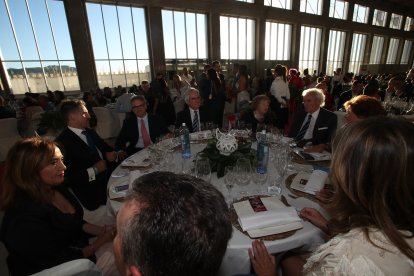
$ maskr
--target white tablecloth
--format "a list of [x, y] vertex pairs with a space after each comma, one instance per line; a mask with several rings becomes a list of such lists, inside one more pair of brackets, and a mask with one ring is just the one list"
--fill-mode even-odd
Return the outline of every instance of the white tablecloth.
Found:
[[[252, 239], [233, 227], [233, 235], [230, 241], [218, 275], [227, 276], [235, 274], [242, 274], [250, 272], [250, 262], [247, 251], [251, 246]], [[313, 250], [319, 245], [324, 242], [322, 231], [307, 221], [302, 221], [303, 227], [302, 229], [297, 230], [295, 234], [287, 238], [273, 241], [266, 241], [265, 243], [269, 251], [273, 253], [277, 253], [304, 246], [304, 249]], [[289, 192], [284, 186], [283, 193], [290, 204], [298, 209], [305, 207], [312, 207], [322, 211], [320, 206], [316, 203], [305, 198], [298, 198], [294, 199], [288, 196]], [[242, 190], [245, 191], [250, 195], [258, 194], [258, 190], [265, 188], [257, 186], [251, 181], [249, 185], [241, 187], [236, 184], [232, 190], [233, 198], [244, 196], [238, 193]], [[218, 179], [215, 172], [213, 173], [211, 181], [213, 185], [219, 189], [228, 200], [228, 193], [222, 178]], [[109, 189], [122, 183], [125, 183], [129, 176], [123, 177], [111, 177], [108, 184]], [[182, 161], [180, 152], [173, 152], [174, 156], [175, 172], [181, 172]], [[194, 158], [195, 154], [205, 148], [206, 144], [191, 144], [191, 148]], [[276, 172], [272, 164], [268, 164], [269, 174], [268, 184], [275, 179]], [[110, 200], [111, 205], [115, 214], [121, 206], [121, 202], [114, 200]], [[139, 175], [153, 171], [154, 167], [145, 172], [141, 171], [132, 175]], [[149, 154], [145, 149], [136, 154], [145, 155]], [[113, 175], [123, 169], [119, 166], [114, 172]], [[297, 169], [303, 168], [303, 165], [298, 165]], [[289, 174], [295, 173], [295, 171], [289, 171]]]

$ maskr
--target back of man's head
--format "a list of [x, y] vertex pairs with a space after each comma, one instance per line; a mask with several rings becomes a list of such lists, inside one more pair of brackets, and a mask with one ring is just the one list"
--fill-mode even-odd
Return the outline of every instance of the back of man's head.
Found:
[[127, 267], [135, 266], [144, 276], [167, 275], [171, 276], [178, 275], [216, 275], [226, 250], [228, 241], [231, 237], [232, 229], [228, 216], [228, 209], [223, 196], [214, 186], [200, 179], [186, 175], [179, 175], [167, 172], [155, 172], [143, 176], [134, 181], [133, 186], [125, 204], [135, 204], [135, 211], [118, 227], [121, 243], [123, 261]]
[[65, 121], [68, 126], [69, 122], [69, 114], [74, 113], [72, 112], [77, 112], [82, 105], [85, 105], [85, 102], [81, 100], [64, 100], [61, 105], [60, 110], [61, 115], [64, 121]]

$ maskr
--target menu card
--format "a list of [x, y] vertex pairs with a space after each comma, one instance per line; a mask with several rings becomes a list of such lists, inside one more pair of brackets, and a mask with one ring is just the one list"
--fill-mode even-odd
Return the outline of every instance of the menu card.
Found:
[[299, 172], [292, 181], [291, 188], [300, 191], [314, 195], [323, 188], [328, 179], [329, 174], [327, 172], [320, 170], [314, 170], [311, 174], [304, 172]]
[[249, 236], [253, 238], [263, 236], [276, 234], [298, 229], [303, 227], [300, 219], [294, 207], [286, 207], [280, 200], [275, 197], [262, 197], [261, 200], [264, 206], [251, 205], [251, 201], [247, 200], [235, 203], [233, 205], [238, 216], [239, 223], [243, 230], [248, 232]]

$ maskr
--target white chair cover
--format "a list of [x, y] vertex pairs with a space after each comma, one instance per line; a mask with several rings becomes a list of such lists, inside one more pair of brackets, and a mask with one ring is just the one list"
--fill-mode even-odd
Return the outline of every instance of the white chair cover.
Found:
[[93, 262], [87, 259], [79, 259], [71, 261], [62, 264], [42, 271], [32, 275], [33, 276], [72, 276], [76, 275], [81, 276], [98, 276], [102, 275], [102, 274]]
[[96, 116], [97, 120], [97, 125], [95, 129], [98, 134], [102, 139], [106, 139], [115, 137], [119, 134], [120, 128], [120, 122], [119, 118], [117, 114], [114, 110], [108, 108], [102, 107], [93, 107], [92, 109]]

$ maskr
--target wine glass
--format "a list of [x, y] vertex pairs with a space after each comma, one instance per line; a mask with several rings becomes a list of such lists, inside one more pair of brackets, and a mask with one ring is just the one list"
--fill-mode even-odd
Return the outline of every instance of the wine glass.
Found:
[[282, 151], [277, 154], [273, 163], [275, 168], [278, 175], [278, 176], [275, 180], [272, 186], [269, 187], [269, 192], [272, 194], [279, 196], [281, 195], [282, 191], [283, 182], [287, 168], [288, 164], [288, 157], [285, 151]]
[[[239, 186], [244, 186], [248, 185], [251, 179], [251, 172], [252, 172], [250, 160], [246, 158], [241, 158], [237, 160], [236, 165], [236, 172], [237, 182]], [[240, 191], [241, 194], [246, 194], [248, 193], [244, 190]]]
[[226, 187], [228, 191], [229, 205], [231, 204], [233, 200], [232, 193], [233, 192], [231, 192], [234, 186], [235, 175], [235, 167], [233, 166], [226, 166], [225, 169], [224, 182]]
[[205, 158], [199, 158], [196, 160], [195, 169], [195, 176], [204, 180], [207, 182], [210, 182], [211, 180], [211, 168], [209, 160]]
[[258, 185], [258, 194], [265, 194], [266, 192], [266, 190], [262, 187], [266, 186], [266, 185], [268, 178], [268, 173], [266, 172], [262, 172], [256, 171], [254, 172], [253, 173], [253, 182]]

